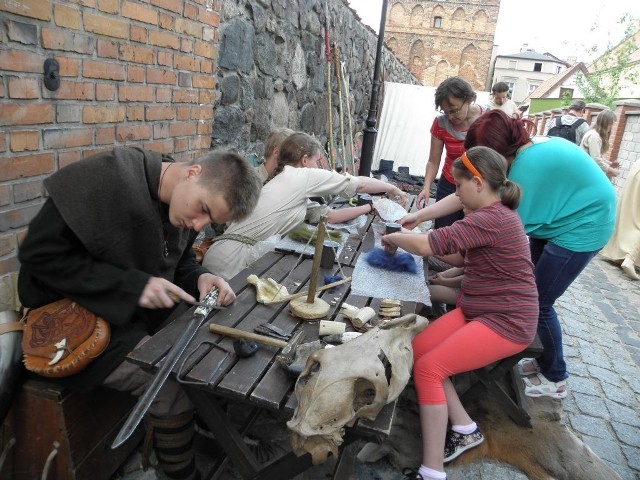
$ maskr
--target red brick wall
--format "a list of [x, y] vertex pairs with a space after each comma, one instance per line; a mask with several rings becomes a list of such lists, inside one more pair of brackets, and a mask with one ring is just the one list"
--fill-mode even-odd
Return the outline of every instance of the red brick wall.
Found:
[[[0, 1], [0, 55], [0, 275], [17, 270], [17, 247], [29, 222], [44, 200], [42, 180], [65, 165], [117, 145], [135, 146], [172, 154], [178, 161], [191, 160], [210, 146], [213, 114], [220, 0], [21, 0], [17, 1]], [[49, 92], [43, 84], [43, 64], [48, 57], [59, 61], [61, 81], [59, 90]]]

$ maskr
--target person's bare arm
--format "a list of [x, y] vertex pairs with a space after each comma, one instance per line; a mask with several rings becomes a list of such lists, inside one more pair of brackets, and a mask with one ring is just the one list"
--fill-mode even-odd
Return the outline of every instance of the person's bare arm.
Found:
[[444, 142], [433, 136], [431, 136], [431, 141], [429, 157], [427, 163], [425, 173], [425, 177], [423, 189], [418, 196], [417, 200], [419, 208], [423, 203], [426, 204], [430, 196], [430, 191], [431, 185], [435, 179], [442, 159], [442, 154], [444, 150]]
[[429, 243], [429, 235], [421, 233], [405, 233], [399, 232], [382, 236], [381, 239], [383, 247], [388, 253], [395, 254], [395, 253], [399, 247], [410, 253], [424, 257], [433, 255], [433, 252]]
[[394, 185], [371, 177], [359, 176], [358, 181], [357, 193], [374, 193], [385, 192], [388, 198], [396, 200], [400, 205], [405, 205], [408, 199], [407, 194]]
[[370, 204], [366, 204], [359, 206], [353, 207], [349, 207], [338, 209], [331, 209], [327, 214], [327, 223], [337, 224], [346, 222], [355, 218], [361, 215], [372, 213], [374, 207]]
[[397, 221], [404, 227], [411, 230], [420, 223], [425, 221], [435, 219], [462, 210], [462, 205], [458, 197], [453, 193], [441, 200], [409, 214]]

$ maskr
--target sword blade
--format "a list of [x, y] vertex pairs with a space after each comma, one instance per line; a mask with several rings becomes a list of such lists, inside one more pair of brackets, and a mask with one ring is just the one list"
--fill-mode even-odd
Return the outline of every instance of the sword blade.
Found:
[[136, 404], [110, 447], [114, 449], [123, 444], [133, 433], [146, 413], [161, 388], [193, 338], [206, 319], [208, 315], [215, 305], [217, 300], [217, 289], [214, 289], [206, 296], [201, 305], [195, 309], [193, 316], [187, 327], [173, 345], [167, 354], [162, 364], [149, 384], [144, 392], [139, 398]]
[[194, 316], [189, 325], [169, 351], [163, 362], [145, 391], [138, 399], [138, 401], [120, 430], [111, 446], [112, 450], [123, 444], [133, 433], [148, 410], [159, 391], [162, 387], [199, 328], [204, 322], [205, 318], [201, 316]]

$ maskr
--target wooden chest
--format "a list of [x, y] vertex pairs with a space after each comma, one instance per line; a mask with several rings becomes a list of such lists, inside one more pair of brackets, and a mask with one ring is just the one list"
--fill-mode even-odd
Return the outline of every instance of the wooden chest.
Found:
[[29, 379], [22, 384], [11, 409], [2, 427], [0, 445], [3, 451], [12, 438], [16, 440], [10, 450], [0, 473], [0, 480], [27, 480], [46, 478], [50, 480], [108, 480], [142, 439], [142, 432], [140, 428], [125, 444], [114, 451], [109, 447], [136, 401], [129, 393], [100, 388], [87, 394], [72, 393], [49, 383]]

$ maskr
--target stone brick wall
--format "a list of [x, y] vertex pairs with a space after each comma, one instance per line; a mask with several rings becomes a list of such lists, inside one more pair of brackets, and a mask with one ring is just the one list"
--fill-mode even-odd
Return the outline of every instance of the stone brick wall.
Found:
[[636, 101], [625, 101], [617, 104], [616, 114], [621, 113], [624, 117], [624, 127], [616, 131], [614, 124], [614, 129], [612, 133], [612, 155], [616, 152], [616, 157], [620, 165], [620, 174], [615, 181], [615, 188], [620, 192], [626, 181], [629, 171], [634, 163], [640, 161], [640, 102]]
[[[173, 154], [177, 160], [191, 159], [210, 147], [212, 127], [220, 0], [85, 0], [79, 2], [32, 0], [0, 1], [0, 68], [0, 275], [17, 269], [17, 246], [29, 222], [44, 201], [43, 179], [66, 164], [117, 145], [135, 146]], [[56, 91], [47, 90], [43, 82], [43, 63], [51, 57], [59, 63], [60, 86]]]
[[[135, 146], [171, 154], [179, 161], [190, 160], [215, 145], [232, 146], [243, 152], [262, 153], [262, 144], [271, 127], [288, 126], [326, 138], [326, 112], [324, 42], [324, 0], [86, 0], [70, 2], [63, 0], [0, 1], [0, 225], [0, 275], [18, 270], [17, 249], [30, 221], [45, 201], [42, 179], [68, 164], [114, 146]], [[377, 37], [371, 29], [363, 25], [344, 0], [330, 0], [331, 33], [348, 71], [353, 132], [362, 130], [369, 106]], [[382, 80], [417, 84], [415, 77], [385, 48]], [[53, 92], [44, 87], [44, 61], [53, 58], [59, 63], [60, 87]], [[333, 129], [338, 135], [338, 98], [333, 79]], [[224, 5], [224, 25], [219, 24]]]
[[[216, 73], [218, 92], [213, 131], [213, 146], [234, 147], [247, 154], [262, 155], [264, 141], [272, 128], [287, 127], [313, 134], [324, 144], [327, 139], [328, 109], [326, 91], [326, 77], [327, 67], [324, 38], [325, 15], [324, 0], [225, 0], [222, 4], [220, 31], [219, 67]], [[360, 22], [345, 0], [329, 0], [330, 40], [335, 44], [349, 80], [349, 108], [351, 113], [353, 134], [363, 130], [370, 103], [377, 37], [371, 29]], [[417, 84], [417, 80], [385, 46], [383, 50], [381, 81]], [[339, 147], [339, 97], [334, 65], [331, 65], [332, 117], [334, 141]], [[347, 136], [347, 95], [343, 88], [343, 133]]]
[[[390, 0], [387, 18], [385, 36], [391, 49], [406, 66], [427, 86], [438, 86], [441, 81], [450, 76], [459, 76], [467, 80], [475, 90], [482, 91], [486, 90], [495, 30], [499, 11], [500, 0], [444, 0], [436, 1], [414, 0]], [[434, 22], [440, 22], [439, 26]]]

